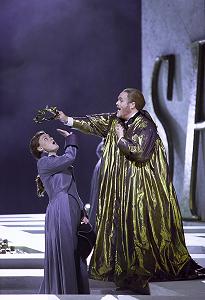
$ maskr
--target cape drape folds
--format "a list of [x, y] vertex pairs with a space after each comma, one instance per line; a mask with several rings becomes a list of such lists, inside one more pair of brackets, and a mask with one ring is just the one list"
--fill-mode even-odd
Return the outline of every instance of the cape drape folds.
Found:
[[86, 133], [98, 135], [105, 138], [104, 149], [101, 165], [98, 213], [96, 218], [97, 232], [97, 239], [90, 265], [90, 274], [91, 278], [103, 280], [113, 280], [117, 285], [135, 287], [140, 285], [145, 286], [148, 280], [159, 279], [175, 279], [180, 276], [180, 272], [190, 259], [185, 243], [181, 216], [174, 188], [170, 179], [165, 150], [161, 140], [158, 136], [156, 126], [147, 112], [143, 111], [136, 116], [125, 132], [125, 136], [117, 144], [118, 138], [115, 132], [115, 127], [119, 119], [113, 114], [105, 114], [89, 116], [85, 118], [74, 118], [74, 127]]

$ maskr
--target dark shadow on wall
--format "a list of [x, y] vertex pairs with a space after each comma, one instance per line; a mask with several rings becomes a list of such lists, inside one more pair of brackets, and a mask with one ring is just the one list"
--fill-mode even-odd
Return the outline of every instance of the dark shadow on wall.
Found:
[[[132, 0], [105, 0], [101, 1], [95, 0], [43, 0], [5, 0], [0, 2], [0, 36], [1, 40], [0, 53], [0, 92], [1, 106], [0, 110], [1, 174], [0, 187], [1, 197], [0, 214], [21, 213], [43, 213], [47, 204], [47, 198], [39, 200], [36, 196], [35, 181], [36, 171], [36, 162], [31, 156], [28, 148], [29, 140], [36, 131], [43, 129], [49, 132], [63, 147], [63, 138], [56, 133], [56, 128], [64, 128], [64, 126], [56, 121], [36, 125], [32, 120], [37, 110], [46, 106], [55, 105], [68, 114], [78, 116], [86, 114], [114, 111], [116, 99], [119, 92], [126, 87], [141, 87], [141, 32], [140, 1]], [[80, 148], [75, 166], [77, 182], [82, 199], [87, 202], [89, 195], [92, 172], [97, 159], [95, 155], [95, 149], [100, 139], [78, 133]]]

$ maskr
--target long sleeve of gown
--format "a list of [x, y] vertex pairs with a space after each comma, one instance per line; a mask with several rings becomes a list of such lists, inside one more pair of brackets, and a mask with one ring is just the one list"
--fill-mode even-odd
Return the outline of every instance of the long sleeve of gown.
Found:
[[84, 117], [74, 117], [73, 120], [73, 128], [77, 129], [82, 132], [88, 134], [96, 135], [97, 136], [104, 137], [107, 135], [109, 128], [110, 125], [112, 121], [115, 116], [115, 114], [105, 113], [103, 114], [87, 115]]
[[77, 151], [77, 145], [76, 138], [74, 134], [71, 134], [66, 138], [65, 143], [65, 154], [61, 156], [57, 157], [49, 156], [51, 157], [46, 156], [42, 157], [38, 162], [38, 168], [39, 174], [49, 174], [47, 173], [54, 174], [60, 172], [66, 169], [70, 166], [72, 165], [75, 160]]
[[133, 133], [131, 137], [127, 138], [124, 137], [119, 140], [118, 145], [119, 148], [121, 152], [125, 155], [127, 159], [141, 163], [141, 162], [145, 162], [150, 159], [152, 154], [154, 150], [155, 142], [158, 137], [156, 126], [151, 123], [148, 124], [148, 125], [139, 132], [139, 130], [133, 131]]

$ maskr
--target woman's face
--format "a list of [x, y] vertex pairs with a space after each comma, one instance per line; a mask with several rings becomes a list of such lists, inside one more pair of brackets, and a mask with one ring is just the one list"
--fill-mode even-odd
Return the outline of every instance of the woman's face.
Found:
[[50, 134], [45, 133], [41, 135], [39, 139], [39, 145], [38, 150], [42, 152], [46, 152], [48, 153], [53, 152], [57, 152], [58, 148], [59, 150], [59, 145], [55, 142], [53, 138], [48, 135]]

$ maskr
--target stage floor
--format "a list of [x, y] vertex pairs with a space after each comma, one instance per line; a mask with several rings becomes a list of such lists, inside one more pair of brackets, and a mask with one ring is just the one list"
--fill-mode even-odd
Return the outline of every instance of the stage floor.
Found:
[[[205, 280], [201, 280], [170, 282], [160, 282], [150, 283], [151, 296], [130, 295], [123, 291], [123, 295], [120, 295], [116, 292], [114, 283], [90, 280], [91, 295], [75, 295], [58, 296], [50, 295], [37, 295], [41, 280], [43, 276], [44, 240], [44, 226], [45, 214], [21, 214], [17, 215], [0, 215], [0, 238], [9, 240], [9, 245], [14, 245], [28, 254], [0, 254], [0, 300], [14, 299], [40, 299], [44, 300], [69, 299], [98, 299], [109, 300], [120, 299], [129, 300], [134, 299], [169, 299], [177, 299], [186, 296], [186, 299], [205, 299]], [[205, 222], [184, 222], [184, 227], [186, 243], [190, 253], [194, 260], [205, 268]]]

